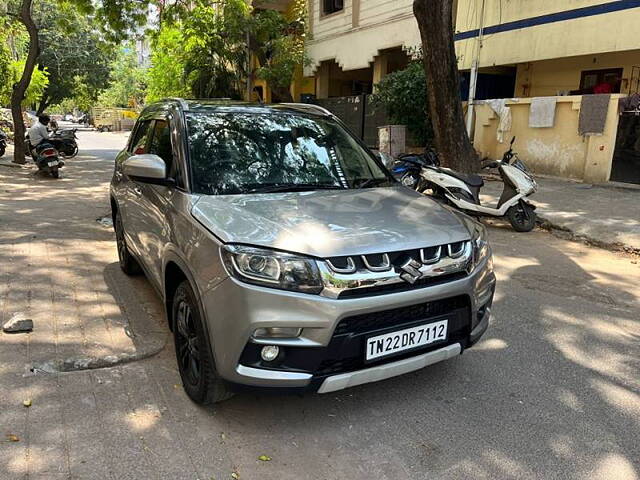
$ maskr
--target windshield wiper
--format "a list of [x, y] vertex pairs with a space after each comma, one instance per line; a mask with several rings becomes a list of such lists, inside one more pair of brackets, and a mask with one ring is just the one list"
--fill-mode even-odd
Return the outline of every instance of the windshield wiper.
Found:
[[360, 189], [373, 187], [380, 186], [384, 184], [388, 184], [389, 179], [385, 178], [371, 178], [367, 179], [364, 179], [364, 181], [356, 185], [354, 185], [354, 188], [356, 188]]
[[264, 193], [287, 192], [303, 191], [324, 190], [340, 190], [345, 188], [339, 185], [306, 184], [285, 183], [283, 184], [277, 184], [265, 185], [250, 189], [246, 193]]

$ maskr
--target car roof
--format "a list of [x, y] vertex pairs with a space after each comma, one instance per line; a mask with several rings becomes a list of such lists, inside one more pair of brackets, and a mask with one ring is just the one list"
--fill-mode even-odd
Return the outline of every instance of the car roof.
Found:
[[258, 114], [281, 113], [306, 114], [320, 116], [331, 116], [330, 112], [322, 107], [313, 104], [299, 103], [291, 103], [269, 104], [246, 102], [228, 99], [193, 99], [170, 98], [158, 101], [145, 107], [143, 114], [147, 114], [159, 111], [163, 111], [173, 106], [178, 108], [184, 112], [204, 113], [211, 112], [248, 113]]

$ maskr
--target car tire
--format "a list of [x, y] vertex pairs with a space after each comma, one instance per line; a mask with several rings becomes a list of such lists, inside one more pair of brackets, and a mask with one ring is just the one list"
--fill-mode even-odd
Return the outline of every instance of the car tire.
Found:
[[191, 286], [188, 281], [183, 281], [178, 287], [175, 292], [172, 304], [172, 320], [176, 358], [185, 393], [197, 404], [211, 404], [221, 402], [232, 397], [233, 393], [228, 389], [226, 384], [218, 375], [212, 353], [203, 324], [203, 320], [198, 302]]
[[137, 275], [141, 273], [140, 265], [130, 252], [126, 242], [121, 214], [119, 210], [117, 210], [115, 216], [114, 228], [116, 236], [116, 240], [118, 253], [119, 263], [121, 269], [125, 274], [130, 276]]
[[526, 202], [521, 201], [514, 205], [507, 210], [506, 216], [514, 230], [518, 232], [530, 232], [535, 226], [537, 217], [533, 207]]

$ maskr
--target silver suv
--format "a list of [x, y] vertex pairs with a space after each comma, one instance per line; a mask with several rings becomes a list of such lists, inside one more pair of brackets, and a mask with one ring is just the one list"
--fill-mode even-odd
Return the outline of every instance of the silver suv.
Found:
[[410, 372], [457, 355], [477, 341], [487, 328], [495, 284], [490, 250], [483, 225], [397, 183], [372, 152], [327, 110], [307, 104], [265, 105], [175, 100], [162, 101], [147, 107], [138, 119], [126, 149], [118, 155], [110, 191], [120, 264], [127, 275], [143, 270], [164, 299], [169, 327], [173, 332], [178, 366], [186, 392], [197, 403], [222, 401], [240, 387], [310, 390], [325, 393]]

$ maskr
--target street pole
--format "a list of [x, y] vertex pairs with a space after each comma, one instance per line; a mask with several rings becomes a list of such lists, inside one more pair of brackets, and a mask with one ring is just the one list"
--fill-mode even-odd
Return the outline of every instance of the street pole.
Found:
[[249, 48], [250, 42], [250, 33], [248, 30], [246, 34], [247, 54], [247, 74], [246, 91], [247, 101], [250, 102], [252, 101], [252, 57], [250, 47]]
[[469, 90], [466, 126], [467, 132], [470, 139], [472, 138], [472, 133], [474, 110], [474, 105], [476, 92], [479, 62], [482, 45], [484, 22], [485, 0], [482, 0], [480, 19], [480, 24], [476, 50], [471, 68]]

